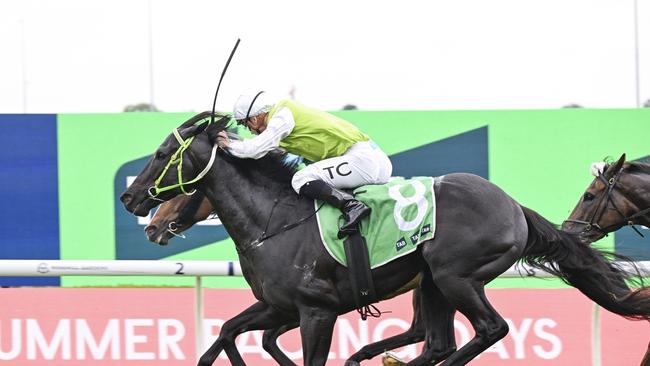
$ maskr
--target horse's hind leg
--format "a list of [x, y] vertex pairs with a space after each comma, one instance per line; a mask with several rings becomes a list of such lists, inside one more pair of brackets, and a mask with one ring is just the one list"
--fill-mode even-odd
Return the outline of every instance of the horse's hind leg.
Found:
[[420, 311], [422, 318], [423, 325], [426, 330], [424, 352], [418, 358], [425, 360], [429, 364], [441, 362], [456, 351], [456, 346], [454, 330], [454, 315], [456, 311], [455, 307], [448, 301], [443, 293], [433, 281], [432, 276], [429, 274], [423, 277], [421, 284], [421, 300], [420, 304], [422, 308]]
[[[439, 362], [448, 356], [456, 350], [453, 325], [455, 310], [444, 297], [438, 288], [433, 284], [430, 273], [427, 272], [423, 277], [422, 283], [413, 292], [413, 303], [414, 313], [411, 327], [404, 333], [365, 346], [346, 361], [345, 366], [359, 365], [362, 360], [370, 359], [385, 351], [412, 344], [425, 340], [425, 334], [427, 341], [424, 347], [424, 352], [429, 359]], [[428, 324], [431, 328], [428, 335], [426, 329]]]
[[261, 329], [268, 329], [275, 328], [290, 322], [285, 315], [281, 314], [265, 303], [259, 301], [233, 318], [225, 322], [221, 330], [219, 337], [201, 357], [198, 363], [199, 366], [208, 366], [212, 365], [222, 350], [225, 351], [232, 365], [245, 365], [245, 364], [235, 345], [235, 338], [240, 334], [247, 331]]
[[[476, 334], [468, 343], [452, 354], [441, 365], [464, 365], [502, 338], [508, 333], [508, 326], [504, 319], [494, 310], [485, 295], [483, 282], [453, 274], [438, 276], [434, 275], [434, 281], [449, 302], [468, 318], [472, 325]], [[407, 365], [422, 365], [428, 360], [419, 358]]]

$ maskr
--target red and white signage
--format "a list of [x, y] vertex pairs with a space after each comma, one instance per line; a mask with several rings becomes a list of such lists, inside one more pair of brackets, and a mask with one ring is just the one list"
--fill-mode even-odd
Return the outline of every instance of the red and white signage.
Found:
[[[9, 288], [0, 290], [0, 364], [24, 366], [33, 365], [139, 365], [189, 365], [195, 362], [194, 290], [189, 288], [121, 289]], [[591, 365], [592, 303], [574, 289], [488, 289], [488, 298], [509, 324], [510, 332], [507, 337], [490, 348], [475, 361], [472, 365]], [[380, 318], [361, 321], [355, 311], [340, 317], [335, 327], [328, 365], [342, 365], [344, 360], [366, 344], [400, 333], [409, 327], [412, 315], [411, 296], [407, 294], [377, 305], [382, 311], [389, 312]], [[602, 343], [603, 365], [638, 365], [650, 338], [647, 323], [628, 321], [602, 310]], [[204, 293], [205, 317], [203, 325], [205, 348], [216, 338], [224, 322], [255, 302], [249, 290], [206, 289]], [[237, 337], [237, 346], [247, 363], [253, 365], [275, 365], [262, 348], [262, 331], [253, 331]], [[295, 363], [303, 364], [299, 333], [294, 330], [280, 337], [280, 346]], [[457, 343], [460, 347], [472, 338], [473, 332], [469, 322], [463, 316], [458, 316], [455, 325]], [[409, 360], [418, 355], [422, 345], [412, 345], [394, 351], [399, 357]], [[230, 365], [223, 354], [215, 364]], [[378, 358], [368, 364], [379, 364]]]

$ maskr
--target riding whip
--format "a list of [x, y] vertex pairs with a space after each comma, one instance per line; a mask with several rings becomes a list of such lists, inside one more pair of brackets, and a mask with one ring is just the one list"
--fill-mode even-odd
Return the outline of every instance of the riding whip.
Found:
[[210, 118], [210, 124], [214, 123], [214, 117], [217, 97], [221, 83], [227, 70], [230, 63], [238, 46], [240, 42], [240, 39], [238, 38], [222, 71], [220, 79], [214, 96], [211, 115]]

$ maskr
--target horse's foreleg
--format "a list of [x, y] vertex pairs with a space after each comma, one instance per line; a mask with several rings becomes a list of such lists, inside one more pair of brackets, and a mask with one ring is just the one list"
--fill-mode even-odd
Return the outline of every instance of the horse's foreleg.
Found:
[[322, 366], [326, 363], [331, 343], [334, 325], [337, 318], [337, 313], [328, 309], [312, 307], [302, 307], [300, 310], [300, 328], [303, 351], [304, 364], [311, 366]]
[[289, 322], [286, 317], [263, 302], [259, 301], [233, 318], [225, 322], [221, 330], [219, 337], [201, 357], [198, 363], [199, 366], [208, 366], [212, 365], [222, 350], [224, 349], [232, 365], [237, 365], [246, 366], [235, 345], [235, 338], [241, 333], [252, 330], [267, 329], [278, 327]]
[[296, 364], [285, 355], [280, 349], [277, 343], [278, 337], [288, 331], [297, 327], [300, 324], [296, 322], [295, 323], [287, 324], [278, 328], [276, 328], [264, 331], [262, 342], [263, 347], [278, 364], [284, 366], [295, 366]]

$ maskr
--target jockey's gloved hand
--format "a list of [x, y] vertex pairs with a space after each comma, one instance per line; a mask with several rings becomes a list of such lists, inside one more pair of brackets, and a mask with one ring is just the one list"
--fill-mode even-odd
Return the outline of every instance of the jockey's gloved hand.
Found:
[[227, 149], [229, 145], [230, 141], [229, 139], [226, 131], [220, 131], [217, 136], [217, 142], [218, 146], [224, 149]]

